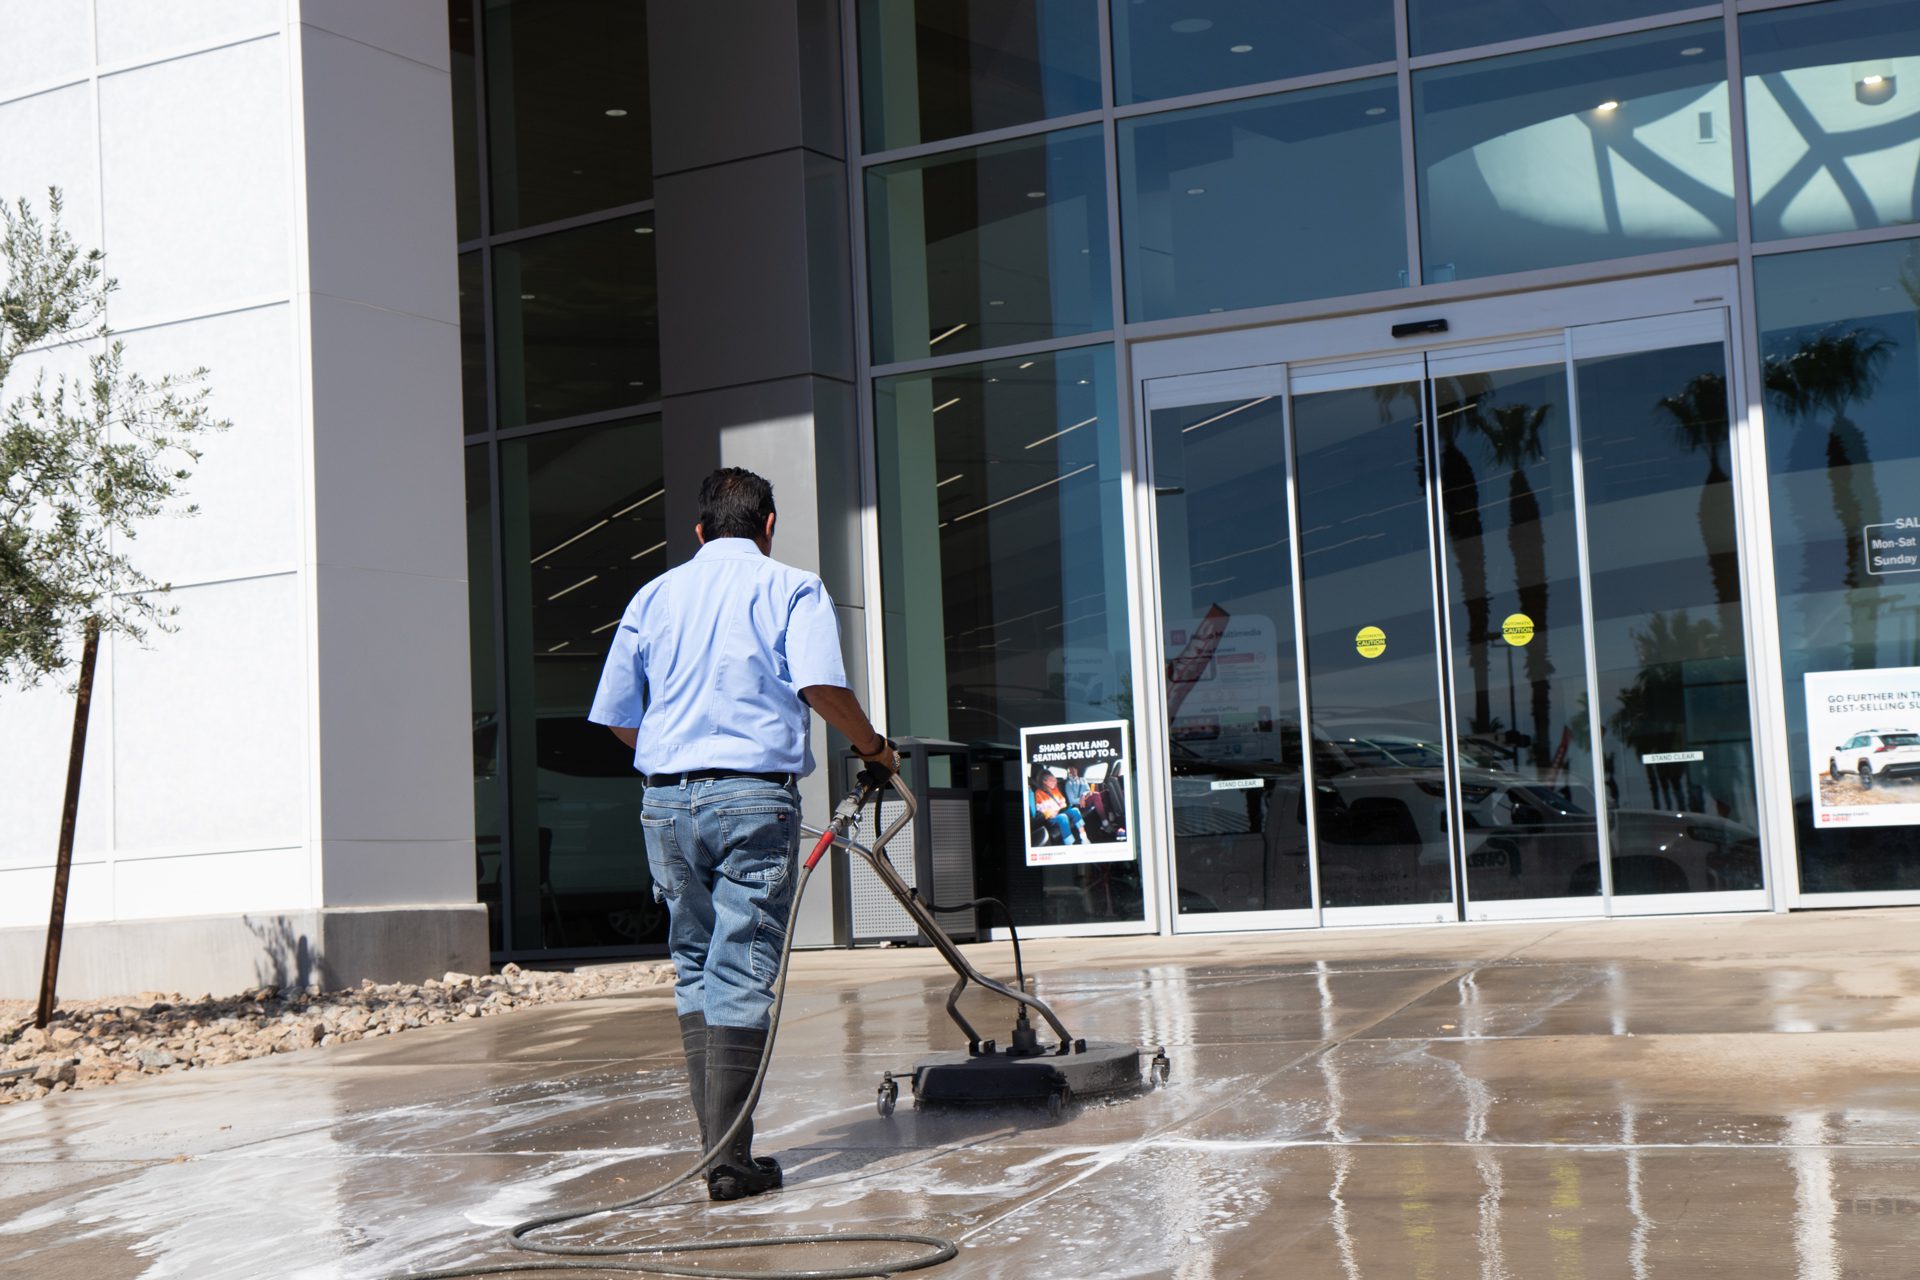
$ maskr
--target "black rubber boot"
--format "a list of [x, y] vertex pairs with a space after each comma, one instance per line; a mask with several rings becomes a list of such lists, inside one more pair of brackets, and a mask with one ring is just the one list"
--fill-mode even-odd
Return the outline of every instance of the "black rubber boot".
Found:
[[[707, 1129], [717, 1140], [747, 1105], [767, 1042], [766, 1030], [711, 1025], [707, 1030], [707, 1076], [706, 1081]], [[720, 1201], [733, 1200], [777, 1189], [783, 1184], [780, 1166], [770, 1158], [755, 1159], [751, 1154], [753, 1127], [750, 1114], [723, 1154], [707, 1173], [710, 1200]]]
[[708, 1148], [708, 1135], [706, 1105], [706, 1089], [708, 1046], [708, 1031], [703, 1012], [679, 1015], [679, 1023], [687, 1065], [691, 1099], [700, 1134], [700, 1150], [704, 1153]]

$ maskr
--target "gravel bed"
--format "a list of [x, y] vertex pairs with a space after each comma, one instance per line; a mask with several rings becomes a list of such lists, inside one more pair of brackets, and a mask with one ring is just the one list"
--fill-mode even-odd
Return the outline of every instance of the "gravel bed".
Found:
[[509, 963], [497, 975], [450, 974], [418, 984], [362, 984], [361, 988], [329, 992], [281, 991], [267, 986], [227, 998], [150, 993], [134, 998], [62, 1002], [45, 1031], [32, 1027], [33, 1002], [0, 1000], [0, 1105], [151, 1075], [182, 1072], [252, 1058], [391, 1035], [415, 1028], [492, 1016], [520, 1008], [667, 986], [673, 979], [669, 962], [598, 966], [572, 973], [525, 970]]

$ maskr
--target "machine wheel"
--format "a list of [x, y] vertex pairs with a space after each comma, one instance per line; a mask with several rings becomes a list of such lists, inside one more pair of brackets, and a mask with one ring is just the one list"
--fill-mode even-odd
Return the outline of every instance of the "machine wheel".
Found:
[[876, 1108], [879, 1115], [883, 1118], [891, 1117], [896, 1107], [899, 1091], [898, 1083], [890, 1073], [886, 1073], [877, 1089]]
[[1062, 1116], [1072, 1099], [1072, 1089], [1063, 1083], [1047, 1095], [1045, 1106], [1049, 1118], [1056, 1120]]
[[1874, 784], [1874, 775], [1870, 764], [1864, 760], [1859, 763], [1858, 774], [1859, 784], [1863, 790], [1871, 790]]
[[1154, 1087], [1164, 1087], [1168, 1082], [1170, 1071], [1170, 1062], [1163, 1047], [1157, 1051], [1150, 1064], [1149, 1073], [1149, 1079]]

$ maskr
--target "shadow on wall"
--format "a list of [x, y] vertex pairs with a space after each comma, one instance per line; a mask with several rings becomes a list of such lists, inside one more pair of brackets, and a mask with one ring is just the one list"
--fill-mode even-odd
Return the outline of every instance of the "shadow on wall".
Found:
[[262, 953], [254, 962], [259, 985], [273, 987], [279, 991], [316, 989], [322, 965], [318, 950], [305, 933], [295, 929], [293, 922], [283, 915], [257, 920], [250, 916], [242, 916], [243, 922], [260, 943]]

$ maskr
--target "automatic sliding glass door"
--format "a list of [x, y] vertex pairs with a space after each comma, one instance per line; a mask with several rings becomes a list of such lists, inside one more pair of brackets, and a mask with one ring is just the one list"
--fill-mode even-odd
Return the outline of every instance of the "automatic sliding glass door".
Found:
[[1544, 337], [1336, 363], [1266, 366], [1148, 383], [1178, 917], [1184, 929], [1749, 908], [1764, 906], [1727, 414], [1729, 361], [1722, 311], [1564, 329]]
[[1450, 811], [1451, 778], [1434, 570], [1433, 458], [1424, 362], [1417, 359], [1295, 373], [1290, 386], [1300, 534], [1300, 588], [1305, 626], [1305, 680], [1312, 735], [1313, 818], [1322, 919], [1347, 922], [1431, 921], [1456, 917]]

